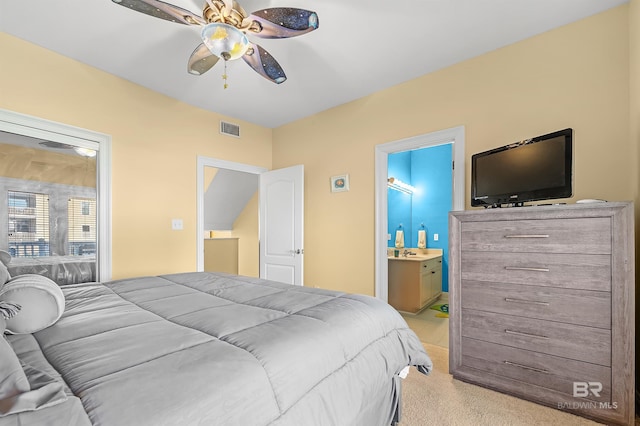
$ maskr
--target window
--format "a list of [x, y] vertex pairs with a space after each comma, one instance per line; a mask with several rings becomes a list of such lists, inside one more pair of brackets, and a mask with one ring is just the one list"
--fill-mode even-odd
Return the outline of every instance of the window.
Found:
[[68, 251], [69, 255], [83, 256], [95, 254], [97, 241], [96, 234], [97, 223], [96, 208], [96, 200], [84, 198], [69, 198], [68, 203], [68, 237], [69, 247]]
[[7, 191], [8, 207], [8, 233], [9, 251], [13, 257], [34, 257], [50, 255], [49, 238], [49, 197], [45, 194], [11, 191]]
[[[99, 273], [96, 277], [103, 281], [111, 280], [111, 143], [111, 139], [109, 135], [75, 127], [9, 111], [0, 108], [0, 133], [5, 132], [17, 134], [30, 140], [31, 147], [37, 148], [41, 140], [50, 140], [77, 146], [87, 147], [94, 151], [99, 151], [95, 159], [97, 167], [96, 173], [97, 179], [93, 194], [66, 194], [63, 200], [63, 204], [70, 197], [75, 196], [98, 199], [99, 228], [94, 230], [98, 235], [100, 262], [95, 266]], [[7, 209], [0, 206], [0, 223], [6, 223]], [[4, 233], [0, 233], [0, 247], [9, 247]], [[21, 188], [22, 191], [45, 192], [39, 188], [31, 189]], [[0, 176], [0, 187], [6, 196], [6, 191], [15, 188], [2, 188], [2, 176]], [[60, 241], [56, 238], [51, 238], [53, 242], [68, 245], [67, 241]], [[51, 253], [58, 251], [52, 246]], [[66, 252], [64, 245], [62, 249]]]

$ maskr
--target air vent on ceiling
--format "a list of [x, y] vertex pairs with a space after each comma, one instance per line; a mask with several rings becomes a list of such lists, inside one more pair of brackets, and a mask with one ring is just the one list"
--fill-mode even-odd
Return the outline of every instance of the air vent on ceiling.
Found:
[[234, 124], [222, 121], [220, 121], [220, 133], [222, 134], [231, 136], [236, 137], [240, 137], [240, 129], [239, 125]]

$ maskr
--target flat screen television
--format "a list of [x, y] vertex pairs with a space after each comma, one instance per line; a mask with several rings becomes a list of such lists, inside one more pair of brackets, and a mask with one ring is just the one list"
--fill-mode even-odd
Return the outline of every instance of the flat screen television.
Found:
[[567, 198], [572, 197], [572, 148], [573, 132], [571, 128], [562, 130], [472, 155], [471, 206], [499, 207], [504, 204], [518, 206], [531, 201]]

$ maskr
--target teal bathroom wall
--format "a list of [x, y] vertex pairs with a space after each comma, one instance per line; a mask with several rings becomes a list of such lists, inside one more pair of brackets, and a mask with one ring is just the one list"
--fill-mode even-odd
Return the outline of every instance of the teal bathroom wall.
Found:
[[[388, 188], [388, 233], [391, 237], [388, 243], [388, 247], [395, 247], [395, 241], [396, 231], [400, 229], [404, 230], [405, 243], [405, 247], [413, 247], [411, 242], [412, 204], [412, 195], [401, 192]], [[388, 177], [393, 177], [401, 180], [409, 184], [411, 180], [411, 151], [407, 151], [388, 155]]]
[[[452, 143], [388, 155], [389, 172], [388, 176], [396, 177], [416, 188], [416, 192], [411, 195], [388, 189], [388, 228], [392, 238], [389, 242], [389, 247], [393, 247], [395, 242], [395, 232], [401, 222], [405, 231], [405, 246], [416, 248], [418, 239], [418, 232], [424, 225], [427, 235], [427, 248], [437, 248], [443, 250], [443, 291], [448, 292], [448, 214], [452, 207]], [[438, 240], [433, 239], [437, 235]]]
[[[452, 207], [452, 143], [412, 151], [411, 160], [411, 184], [417, 188], [412, 198], [412, 223], [414, 247], [417, 247], [417, 233], [423, 223], [427, 233], [427, 247], [443, 249], [443, 291], [448, 292], [448, 214]], [[437, 234], [438, 240], [433, 239]]]

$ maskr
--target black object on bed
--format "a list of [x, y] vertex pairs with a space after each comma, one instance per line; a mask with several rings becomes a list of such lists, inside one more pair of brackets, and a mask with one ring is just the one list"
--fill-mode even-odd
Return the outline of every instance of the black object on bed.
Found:
[[399, 314], [387, 304], [371, 297], [297, 286], [230, 274], [198, 272], [62, 286], [66, 302], [64, 313], [54, 325], [34, 333], [7, 336], [21, 363], [61, 383], [66, 397], [52, 402], [50, 406], [0, 417], [0, 425], [185, 425], [388, 425], [398, 420], [400, 399], [400, 373], [410, 364], [426, 375], [433, 367], [419, 340]]

